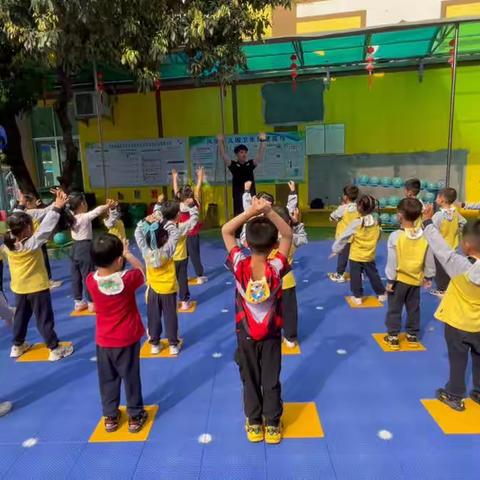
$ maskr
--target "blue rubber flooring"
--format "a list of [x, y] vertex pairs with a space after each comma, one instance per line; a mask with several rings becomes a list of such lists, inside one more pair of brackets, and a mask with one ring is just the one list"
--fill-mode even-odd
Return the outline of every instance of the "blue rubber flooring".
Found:
[[[248, 443], [244, 433], [240, 383], [233, 357], [235, 345], [232, 278], [222, 265], [225, 254], [221, 241], [209, 240], [202, 243], [204, 261], [211, 281], [204, 285], [191, 288], [192, 296], [198, 303], [196, 313], [180, 315], [180, 325], [185, 347], [178, 359], [144, 359], [141, 364], [145, 403], [159, 405], [159, 413], [146, 443], [89, 444], [88, 440], [101, 416], [96, 372], [93, 317], [68, 317], [72, 307], [69, 288], [69, 260], [52, 261], [54, 278], [63, 280], [65, 285], [53, 292], [57, 331], [62, 340], [74, 341], [76, 351], [73, 356], [58, 363], [16, 363], [8, 358], [10, 335], [5, 327], [0, 326], [0, 398], [15, 402], [12, 413], [0, 419], [0, 479], [183, 479], [227, 480], [391, 479], [460, 480], [477, 479], [480, 466], [480, 435], [445, 436], [422, 406], [419, 399], [433, 397], [435, 389], [445, 382], [448, 369], [442, 326], [432, 318], [439, 300], [424, 293], [422, 297], [422, 340], [428, 352], [383, 353], [370, 334], [383, 331], [385, 309], [351, 310], [342, 298], [349, 293], [348, 285], [333, 285], [325, 275], [334, 269], [335, 260], [327, 260], [331, 241], [313, 242], [298, 251], [295, 266], [300, 314], [299, 331], [302, 355], [283, 357], [282, 375], [283, 395], [285, 402], [315, 402], [326, 434], [323, 439], [286, 439], [278, 446]], [[28, 337], [29, 341], [40, 341], [33, 319]], [[385, 246], [382, 242], [378, 263], [382, 272], [385, 261]], [[208, 444], [198, 443], [199, 435], [209, 433], [213, 439]], [[377, 433], [384, 429], [392, 434], [391, 440], [382, 440]], [[142, 290], [138, 302], [145, 319], [145, 307]], [[26, 439], [36, 439], [34, 447], [21, 446]]]

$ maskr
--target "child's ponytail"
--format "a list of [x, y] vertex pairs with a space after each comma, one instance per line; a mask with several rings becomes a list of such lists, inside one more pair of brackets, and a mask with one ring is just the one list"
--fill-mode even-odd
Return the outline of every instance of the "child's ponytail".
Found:
[[33, 228], [32, 220], [30, 216], [24, 212], [17, 212], [8, 217], [7, 221], [7, 225], [8, 229], [4, 237], [4, 243], [8, 249], [13, 251], [15, 249], [15, 245], [21, 237], [23, 233], [29, 226]]

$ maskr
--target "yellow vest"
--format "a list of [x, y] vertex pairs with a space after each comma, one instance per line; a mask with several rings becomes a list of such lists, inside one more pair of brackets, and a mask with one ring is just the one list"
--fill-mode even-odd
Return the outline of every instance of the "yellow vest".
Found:
[[369, 227], [362, 225], [356, 230], [352, 237], [349, 259], [358, 262], [370, 262], [375, 260], [377, 244], [381, 233], [380, 227], [376, 223]]
[[343, 215], [339, 222], [337, 223], [335, 237], [336, 239], [340, 238], [349, 224], [360, 217], [360, 215], [357, 210], [350, 212], [346, 207]]
[[123, 240], [126, 238], [126, 234], [124, 224], [122, 220], [116, 220], [114, 224], [108, 231], [108, 233], [116, 236], [120, 239]]
[[455, 250], [458, 248], [459, 242], [459, 222], [457, 213], [455, 212], [451, 221], [449, 221], [446, 219], [442, 219], [439, 230], [442, 236], [450, 247]]
[[[296, 282], [294, 274], [291, 269], [282, 279], [282, 290], [290, 289], [296, 287]], [[288, 261], [291, 267], [293, 262], [293, 258], [296, 251], [296, 248], [292, 243], [288, 257]], [[275, 249], [271, 251], [271, 252], [268, 258], [271, 259], [277, 254], [278, 250], [279, 249]]]
[[463, 331], [475, 333], [480, 332], [480, 286], [471, 282], [466, 273], [452, 278], [441, 302], [435, 314], [437, 319], [452, 326], [453, 327]]
[[187, 248], [187, 244], [186, 242], [187, 238], [188, 237], [184, 236], [179, 237], [179, 238], [173, 258], [174, 261], [180, 261], [184, 260], [188, 258]]
[[161, 266], [157, 268], [147, 266], [146, 272], [147, 284], [149, 288], [150, 288], [159, 294], [167, 294], [176, 293], [178, 289], [176, 276], [175, 265], [173, 259], [170, 259]]
[[424, 272], [425, 258], [428, 246], [428, 243], [423, 236], [417, 239], [410, 239], [405, 232], [401, 232], [397, 239], [396, 247], [397, 257], [397, 280], [408, 285], [419, 286], [422, 284], [424, 277]]
[[5, 247], [4, 250], [8, 260], [11, 277], [10, 287], [13, 292], [17, 294], [25, 294], [34, 293], [49, 289], [49, 281], [46, 268], [45, 263], [41, 249], [21, 251], [12, 251]]

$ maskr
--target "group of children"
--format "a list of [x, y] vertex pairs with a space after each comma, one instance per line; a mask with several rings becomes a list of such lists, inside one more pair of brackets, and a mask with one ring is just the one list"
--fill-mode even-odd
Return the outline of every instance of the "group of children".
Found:
[[[36, 230], [22, 198], [18, 210], [9, 218], [4, 249], [10, 265], [12, 290], [16, 298], [11, 356], [18, 357], [31, 348], [25, 341], [29, 318], [35, 313], [38, 328], [50, 351], [50, 361], [72, 355], [73, 348], [60, 346], [54, 327], [49, 280], [41, 249], [53, 233], [61, 216], [66, 214], [72, 233], [72, 281], [76, 310], [88, 308], [96, 311], [97, 364], [105, 429], [111, 433], [119, 428], [120, 385], [125, 384], [129, 431], [135, 433], [142, 429], [148, 417], [143, 405], [139, 362], [140, 343], [145, 332], [134, 294], [146, 282], [148, 336], [152, 355], [158, 355], [162, 349], [161, 336], [165, 330], [170, 355], [178, 355], [180, 348], [177, 308], [181, 311], [190, 309], [187, 268], [189, 255], [202, 284], [206, 280], [200, 258], [198, 231], [201, 187], [204, 173], [199, 169], [197, 187], [179, 186], [177, 172], [172, 172], [174, 200], [159, 199], [152, 213], [136, 225], [135, 238], [144, 260], [139, 260], [130, 251], [116, 203], [110, 200], [104, 205], [89, 212], [83, 195], [67, 195], [61, 190], [55, 191], [55, 201], [45, 210], [43, 219]], [[472, 355], [474, 383], [471, 399], [480, 402], [480, 220], [463, 227], [462, 247], [467, 257], [456, 253], [461, 229], [465, 222], [456, 209], [456, 192], [450, 188], [443, 189], [436, 198], [440, 211], [434, 214], [432, 205], [425, 206], [416, 197], [420, 190], [420, 181], [413, 179], [405, 184], [405, 197], [398, 206], [399, 229], [389, 237], [385, 285], [379, 275], [375, 259], [381, 230], [376, 217], [377, 201], [354, 186], [344, 187], [344, 204], [330, 216], [338, 224], [333, 253], [339, 257], [337, 272], [329, 277], [336, 282], [344, 282], [348, 263], [353, 303], [360, 305], [363, 300], [363, 275], [367, 276], [380, 301], [388, 301], [386, 345], [398, 350], [403, 307], [407, 310], [406, 340], [413, 346], [418, 346], [420, 329], [420, 287], [430, 288], [433, 277], [437, 280], [437, 295], [444, 296], [435, 316], [446, 324], [445, 331], [451, 369], [449, 383], [437, 392], [437, 398], [458, 410], [464, 410], [465, 378], [469, 351]], [[237, 343], [236, 359], [242, 380], [247, 438], [253, 442], [280, 443], [282, 436], [282, 403], [280, 377], [282, 336], [287, 348], [296, 347], [298, 319], [295, 279], [291, 270], [296, 249], [308, 241], [300, 216], [295, 184], [291, 181], [287, 206], [276, 205], [273, 197], [262, 191], [253, 196], [247, 181], [243, 197], [244, 212], [227, 222], [221, 229], [228, 255], [226, 265], [236, 279], [235, 312]], [[111, 230], [92, 240], [92, 219], [108, 212], [105, 225]]]
[[[337, 283], [345, 283], [347, 263], [350, 268], [351, 301], [355, 305], [361, 305], [363, 301], [362, 273], [369, 278], [372, 288], [381, 302], [388, 301], [388, 306], [385, 323], [388, 330], [383, 342], [392, 350], [399, 350], [403, 309], [406, 313], [405, 338], [411, 347], [418, 348], [420, 331], [420, 291], [422, 286], [442, 299], [434, 316], [445, 323], [445, 337], [449, 354], [450, 378], [446, 386], [437, 390], [437, 398], [454, 409], [461, 411], [465, 408], [463, 399], [466, 392], [465, 378], [469, 351], [472, 355], [473, 387], [469, 397], [480, 404], [480, 219], [469, 225], [458, 211], [458, 207], [477, 209], [480, 205], [456, 203], [458, 193], [452, 188], [448, 187], [439, 191], [436, 200], [438, 211], [434, 213], [434, 205], [424, 205], [417, 197], [420, 191], [420, 179], [410, 179], [405, 184], [405, 196], [398, 205], [397, 212], [400, 228], [391, 233], [388, 240], [386, 272], [386, 286], [382, 282], [376, 266], [376, 251], [381, 232], [377, 217], [373, 215], [378, 208], [377, 200], [371, 196], [362, 194], [354, 184], [344, 188], [343, 204], [331, 214], [331, 220], [337, 222], [336, 240], [332, 247], [333, 255], [338, 255], [337, 271], [329, 275], [331, 280]], [[460, 238], [465, 256], [457, 254]], [[437, 289], [431, 289], [433, 279]]]

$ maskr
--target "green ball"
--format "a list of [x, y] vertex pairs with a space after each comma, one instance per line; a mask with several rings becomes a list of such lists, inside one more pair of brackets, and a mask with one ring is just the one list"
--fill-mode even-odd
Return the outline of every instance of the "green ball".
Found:
[[397, 188], [401, 188], [404, 184], [404, 183], [403, 179], [399, 177], [394, 177], [392, 183], [393, 187]]
[[382, 213], [380, 216], [380, 221], [382, 225], [384, 225], [389, 224], [390, 220], [390, 215], [387, 213]]
[[69, 242], [69, 237], [67, 233], [65, 232], [59, 232], [55, 234], [53, 240], [55, 244], [60, 246], [64, 245]]

